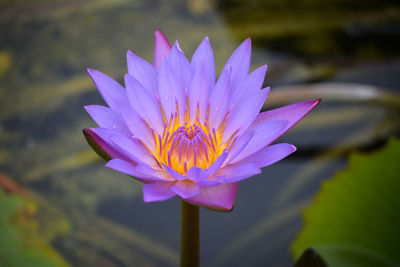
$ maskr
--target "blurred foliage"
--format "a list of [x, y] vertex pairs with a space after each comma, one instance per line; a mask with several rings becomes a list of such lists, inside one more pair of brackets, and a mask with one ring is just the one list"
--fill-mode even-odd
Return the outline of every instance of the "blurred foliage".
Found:
[[23, 197], [15, 195], [7, 195], [0, 189], [0, 266], [17, 267], [23, 266], [58, 267], [67, 267], [68, 265], [44, 240], [42, 236], [38, 233], [38, 223], [35, 217], [37, 212], [38, 206], [33, 200]]
[[320, 1], [310, 0], [298, 0], [294, 1], [286, 0], [260, 1], [230, 0], [220, 0], [218, 7], [225, 16], [232, 33], [240, 40], [249, 36], [255, 39], [253, 44], [271, 48], [276, 51], [283, 51], [302, 56], [322, 56], [326, 57], [337, 56], [342, 59], [346, 57], [363, 58], [375, 58], [390, 57], [394, 55], [399, 55], [399, 39], [400, 32], [398, 26], [400, 22], [400, 6], [398, 1], [392, 0], [371, 0], [367, 1], [359, 0], [324, 0]]
[[305, 226], [293, 244], [292, 249], [293, 255], [296, 259], [307, 247], [311, 247], [319, 253], [329, 266], [335, 267], [360, 266], [400, 266], [400, 255], [398, 251], [398, 241], [400, 237], [400, 217], [399, 213], [400, 205], [398, 194], [400, 187], [399, 173], [400, 169], [398, 162], [400, 155], [400, 140], [391, 139], [387, 146], [381, 150], [367, 155], [355, 154], [351, 156], [348, 168], [336, 174], [334, 178], [325, 182], [321, 190], [315, 198], [315, 202], [304, 214]]

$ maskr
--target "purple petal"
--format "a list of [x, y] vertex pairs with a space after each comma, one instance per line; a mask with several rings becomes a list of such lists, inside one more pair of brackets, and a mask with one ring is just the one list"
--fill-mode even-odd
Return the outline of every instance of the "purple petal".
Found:
[[278, 143], [280, 144], [275, 144], [267, 147], [261, 150], [238, 162], [237, 164], [242, 164], [251, 163], [255, 164], [260, 168], [265, 167], [274, 163], [286, 157], [292, 153], [296, 151], [296, 147], [290, 144], [284, 143]]
[[154, 59], [153, 64], [156, 70], [160, 70], [159, 69], [164, 58], [168, 56], [171, 49], [171, 46], [168, 40], [165, 36], [160, 30], [156, 30], [155, 33], [155, 40], [154, 55]]
[[228, 155], [228, 153], [227, 152], [223, 152], [207, 169], [208, 175], [211, 176], [215, 174], [221, 167], [222, 165], [225, 161]]
[[152, 133], [145, 123], [144, 119], [138, 115], [138, 113], [132, 108], [131, 108], [129, 104], [125, 104], [120, 106], [122, 116], [127, 126], [133, 135], [137, 138], [144, 142], [144, 143], [149, 149], [153, 151], [155, 148], [154, 138]]
[[268, 111], [263, 112], [258, 115], [251, 127], [252, 127], [266, 121], [273, 120], [287, 120], [288, 123], [282, 133], [283, 134], [296, 124], [300, 120], [319, 104], [321, 100], [317, 99], [318, 100], [306, 101], [286, 106], [276, 109]]
[[146, 147], [141, 143], [141, 141], [135, 138], [131, 138], [127, 136], [113, 136], [115, 137], [111, 137], [112, 142], [121, 150], [119, 151], [125, 151], [125, 154], [134, 161], [137, 162], [142, 162], [154, 168], [159, 168], [156, 162], [154, 157], [150, 154]]
[[251, 139], [248, 143], [246, 147], [242, 150], [238, 156], [230, 162], [233, 163], [245, 158], [270, 144], [280, 136], [288, 123], [288, 121], [280, 121], [282, 120], [277, 121], [273, 120], [274, 121], [267, 121], [263, 123], [258, 124], [253, 128], [254, 134]]
[[187, 173], [187, 178], [188, 178], [193, 181], [197, 181], [205, 179], [209, 176], [207, 172], [204, 170], [196, 166], [194, 166], [190, 168]]
[[218, 129], [226, 114], [228, 108], [229, 94], [229, 89], [230, 73], [231, 69], [229, 68], [222, 73], [219, 78], [211, 94], [210, 99], [210, 114], [209, 118], [210, 124], [211, 129], [214, 128]]
[[128, 73], [134, 77], [147, 91], [152, 93], [156, 90], [157, 84], [157, 72], [153, 66], [149, 63], [143, 59], [137, 56], [128, 50], [127, 55], [127, 61]]
[[181, 198], [185, 199], [193, 197], [197, 195], [201, 192], [201, 187], [194, 183], [194, 182], [185, 180], [187, 181], [177, 181], [172, 187], [171, 185], [171, 190], [181, 197]]
[[155, 97], [154, 93], [150, 93], [144, 89], [142, 85], [134, 78], [131, 75], [127, 74], [125, 76], [125, 82], [127, 94], [129, 101], [131, 105], [136, 111], [139, 115], [143, 117], [158, 134], [162, 134], [164, 128], [162, 115], [160, 111], [159, 105]]
[[176, 195], [175, 194], [170, 188], [172, 184], [173, 183], [157, 182], [152, 182], [154, 183], [145, 184], [142, 189], [143, 193], [143, 199], [145, 203], [153, 202], [158, 201], [163, 201], [171, 198]]
[[84, 107], [89, 114], [98, 125], [103, 128], [114, 129], [114, 130], [122, 132], [126, 134], [129, 134], [130, 132], [122, 118], [120, 114], [117, 112], [109, 108], [104, 106], [94, 105], [90, 105]]
[[206, 116], [208, 101], [209, 88], [205, 78], [205, 73], [204, 68], [198, 72], [196, 72], [190, 87], [189, 95], [190, 111], [190, 121], [193, 122], [196, 118], [198, 108], [199, 110], [199, 118], [200, 122], [203, 122]]
[[240, 164], [229, 165], [221, 169], [220, 170], [220, 171], [215, 174], [220, 177], [222, 183], [226, 184], [227, 183], [232, 183], [237, 182], [258, 174], [261, 173], [260, 169], [256, 164], [252, 163], [245, 163], [247, 164], [239, 165]]
[[228, 118], [226, 126], [224, 130], [222, 142], [226, 142], [235, 131], [239, 130], [238, 135], [246, 131], [255, 119], [261, 108], [264, 103], [269, 91], [269, 88], [265, 88], [265, 89], [258, 91], [253, 94], [249, 95], [241, 101], [240, 101], [233, 107], [229, 118]]
[[215, 80], [215, 68], [213, 52], [208, 37], [205, 37], [193, 55], [191, 62], [192, 68], [195, 72], [199, 72], [203, 67], [206, 72], [205, 75], [206, 82], [209, 84], [208, 87], [211, 88], [214, 86]]
[[235, 159], [238, 154], [242, 152], [242, 151], [248, 144], [252, 138], [254, 134], [254, 130], [250, 130], [238, 138], [229, 150], [228, 153], [228, 157], [224, 164], [225, 165], [229, 164], [233, 159]]
[[229, 211], [233, 208], [234, 200], [238, 187], [238, 183], [234, 183], [230, 184], [225, 184], [213, 187], [202, 188], [202, 190], [197, 196], [184, 200], [192, 204], [215, 210], [222, 211]]
[[170, 52], [168, 59], [174, 76], [178, 85], [179, 85], [182, 95], [184, 92], [184, 88], [188, 88], [189, 87], [193, 77], [192, 70], [191, 66], [188, 60], [182, 51], [179, 47], [178, 41], [177, 40], [175, 44], [173, 47]]
[[120, 136], [125, 135], [122, 133], [111, 129], [103, 128], [90, 128], [91, 132], [95, 134], [97, 137], [98, 144], [103, 148], [107, 150], [107, 153], [111, 153], [112, 158], [118, 158], [123, 159], [127, 161], [132, 161], [132, 159], [127, 155], [125, 151], [123, 151], [112, 142], [111, 138], [115, 136]]
[[164, 172], [155, 170], [146, 165], [140, 164], [136, 165], [124, 160], [118, 159], [111, 159], [106, 165], [106, 167], [110, 168], [117, 171], [133, 177], [143, 182], [147, 182], [162, 181], [169, 182], [171, 181]]
[[187, 177], [179, 173], [168, 166], [164, 164], [161, 165], [164, 167], [164, 168], [173, 179], [180, 180], [186, 180], [187, 178]]
[[96, 70], [91, 69], [87, 68], [88, 73], [92, 79], [107, 105], [112, 109], [116, 111], [120, 111], [119, 107], [121, 103], [126, 102], [126, 94], [124, 88], [117, 82], [111, 78], [104, 74]]
[[222, 72], [231, 67], [232, 67], [232, 72], [231, 76], [232, 78], [230, 82], [232, 93], [238, 89], [238, 85], [242, 83], [241, 82], [248, 74], [250, 66], [251, 52], [251, 42], [250, 38], [247, 38], [233, 53], [226, 63]]
[[168, 60], [164, 60], [160, 66], [158, 82], [158, 92], [160, 100], [165, 115], [169, 120], [171, 114], [175, 114], [176, 110], [176, 101], [178, 101], [177, 96], [180, 100], [184, 96], [182, 92], [183, 89], [176, 82], [173, 76], [171, 68]]
[[89, 129], [85, 129], [84, 128], [83, 133], [88, 143], [97, 154], [105, 160], [108, 161], [115, 157], [119, 155], [119, 153], [111, 146], [100, 137], [94, 132]]
[[251, 73], [243, 80], [242, 84], [238, 86], [238, 89], [232, 92], [229, 103], [231, 104], [229, 105], [235, 104], [239, 101], [244, 94], [247, 96], [247, 94], [253, 94], [262, 88], [267, 68], [267, 65], [265, 65], [260, 67]]

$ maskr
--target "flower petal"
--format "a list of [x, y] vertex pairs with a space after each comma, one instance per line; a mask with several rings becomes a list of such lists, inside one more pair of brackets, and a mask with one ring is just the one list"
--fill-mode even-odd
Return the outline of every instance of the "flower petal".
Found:
[[210, 100], [209, 98], [210, 106], [210, 111], [209, 120], [211, 129], [213, 128], [218, 129], [226, 114], [228, 108], [229, 94], [229, 86], [231, 71], [231, 67], [222, 73], [219, 78], [214, 88], [211, 93]]
[[127, 126], [131, 132], [134, 136], [135, 137], [143, 141], [146, 146], [151, 150], [154, 150], [155, 147], [154, 138], [150, 130], [145, 123], [144, 119], [141, 117], [139, 115], [129, 104], [125, 104], [120, 106], [122, 116]]
[[238, 135], [246, 131], [252, 123], [261, 109], [261, 108], [264, 103], [269, 91], [269, 87], [249, 95], [241, 101], [238, 102], [232, 109], [232, 111], [228, 119], [224, 130], [222, 142], [226, 142], [235, 131], [239, 130]]
[[83, 133], [88, 143], [97, 154], [105, 160], [108, 161], [120, 154], [111, 146], [100, 137], [94, 132], [92, 130], [88, 129], [84, 128], [86, 129], [83, 129]]
[[207, 171], [204, 170], [196, 166], [192, 166], [187, 172], [187, 178], [188, 178], [193, 181], [197, 181], [205, 179], [209, 176], [207, 172]]
[[135, 78], [128, 74], [125, 74], [125, 82], [128, 99], [131, 105], [139, 115], [143, 117], [158, 134], [162, 134], [164, 128], [163, 124], [163, 120], [159, 105], [153, 92], [150, 93], [143, 88], [143, 87]]
[[120, 135], [122, 136], [117, 136], [111, 137], [112, 142], [121, 150], [119, 151], [125, 151], [126, 155], [128, 155], [133, 161], [138, 162], [142, 162], [152, 167], [153, 168], [159, 168], [157, 164], [156, 160], [153, 155], [151, 155], [147, 149], [140, 140], [126, 136]]
[[156, 91], [157, 83], [157, 72], [153, 66], [145, 60], [135, 55], [135, 54], [128, 50], [127, 55], [127, 63], [128, 73], [138, 81], [147, 91], [152, 93]]
[[271, 120], [287, 120], [288, 123], [282, 133], [283, 134], [296, 124], [300, 120], [319, 104], [321, 100], [317, 99], [318, 100], [306, 101], [286, 106], [276, 109], [263, 112], [258, 115], [251, 127], [252, 127], [266, 121]]
[[200, 71], [203, 67], [205, 69], [207, 73], [205, 75], [206, 83], [209, 83], [208, 87], [210, 88], [214, 87], [215, 79], [215, 68], [213, 52], [208, 37], [205, 37], [204, 39], [198, 47], [193, 55], [192, 59], [191, 60], [192, 69], [196, 72]]
[[155, 40], [154, 55], [154, 59], [153, 64], [156, 70], [159, 70], [161, 64], [164, 58], [168, 56], [171, 49], [171, 46], [168, 40], [165, 36], [160, 30], [156, 30], [155, 33]]
[[112, 159], [113, 158], [118, 158], [123, 159], [127, 161], [132, 161], [132, 159], [127, 155], [125, 151], [122, 150], [118, 147], [112, 142], [111, 138], [116, 135], [119, 136], [123, 135], [122, 133], [115, 131], [111, 129], [103, 128], [91, 128], [90, 131], [98, 138], [97, 140], [101, 146], [102, 148], [107, 149], [107, 154], [108, 152]]
[[255, 164], [260, 168], [265, 167], [274, 163], [286, 157], [292, 153], [296, 151], [296, 147], [290, 144], [284, 143], [278, 143], [280, 144], [275, 144], [264, 148], [259, 151], [240, 161], [236, 164], [242, 164], [251, 163]]
[[241, 82], [248, 74], [250, 66], [251, 52], [251, 42], [250, 38], [247, 38], [233, 53], [226, 63], [221, 73], [222, 73], [227, 69], [231, 67], [232, 71], [230, 85], [232, 92], [238, 90], [238, 86]]
[[153, 202], [158, 201], [163, 201], [171, 198], [176, 195], [170, 188], [172, 184], [173, 183], [159, 182], [152, 182], [154, 183], [149, 183], [144, 185], [142, 190], [143, 192], [143, 199], [145, 203]]
[[232, 210], [236, 193], [237, 193], [238, 185], [237, 183], [233, 183], [229, 184], [223, 184], [218, 186], [212, 187], [202, 188], [202, 190], [199, 194], [194, 197], [186, 199], [184, 200], [192, 204], [215, 210], [222, 211], [228, 211]]
[[173, 179], [180, 180], [186, 180], [187, 178], [187, 177], [179, 173], [173, 169], [168, 166], [164, 164], [162, 164], [163, 167]]
[[98, 125], [103, 128], [113, 129], [122, 132], [126, 134], [129, 134], [130, 132], [120, 114], [110, 108], [104, 106], [96, 105], [89, 105], [84, 107], [89, 114]]
[[267, 65], [264, 65], [255, 70], [246, 77], [242, 82], [242, 84], [238, 85], [238, 89], [232, 92], [231, 96], [229, 101], [230, 105], [235, 104], [239, 101], [244, 94], [252, 94], [256, 92], [261, 89], [263, 84], [267, 68]]
[[268, 121], [261, 123], [257, 125], [253, 128], [254, 134], [251, 139], [248, 143], [246, 147], [242, 150], [239, 155], [230, 162], [233, 163], [245, 158], [270, 144], [280, 136], [288, 123], [288, 121], [276, 120], [271, 120], [273, 121]]
[[111, 78], [104, 74], [98, 71], [93, 69], [87, 68], [88, 73], [92, 79], [107, 105], [112, 109], [119, 112], [119, 107], [121, 102], [126, 102], [126, 94], [124, 88], [117, 82]]
[[206, 76], [204, 68], [201, 68], [201, 70], [195, 73], [189, 92], [190, 114], [190, 121], [193, 122], [196, 118], [196, 114], [201, 122], [203, 122], [206, 116], [207, 109], [208, 103], [209, 88], [205, 78]]
[[229, 150], [227, 159], [224, 164], [225, 165], [229, 164], [233, 159], [235, 159], [238, 154], [242, 152], [242, 151], [248, 144], [252, 138], [254, 134], [254, 130], [250, 130], [241, 136], [237, 139]]
[[225, 161], [228, 155], [228, 152], [223, 152], [207, 169], [208, 175], [211, 176], [215, 174], [220, 168]]
[[228, 183], [232, 183], [240, 181], [248, 178], [257, 174], [261, 173], [261, 171], [259, 167], [255, 164], [251, 163], [245, 163], [247, 164], [238, 165], [240, 164], [229, 165], [221, 169], [220, 170], [220, 171], [216, 173], [216, 176], [219, 176], [220, 181], [225, 184]]
[[195, 196], [199, 194], [201, 191], [201, 187], [194, 183], [194, 182], [186, 180], [182, 180], [184, 181], [177, 181], [172, 187], [171, 185], [171, 190], [174, 192], [179, 196], [184, 199], [190, 198]]

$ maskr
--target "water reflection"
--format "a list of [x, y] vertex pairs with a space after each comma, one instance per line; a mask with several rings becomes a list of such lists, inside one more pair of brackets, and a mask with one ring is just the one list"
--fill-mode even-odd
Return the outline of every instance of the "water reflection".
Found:
[[[208, 35], [212, 43], [218, 70], [239, 42], [250, 35], [254, 48], [252, 69], [268, 62], [269, 69], [265, 84], [272, 85], [272, 94], [281, 86], [290, 84], [326, 82], [354, 82], [372, 85], [398, 93], [400, 15], [400, 6], [394, 1], [324, 1], [200, 1], [84, 1], [43, 1], [37, 2], [21, 1], [0, 3], [0, 171], [32, 191], [39, 206], [39, 229], [70, 264], [76, 266], [175, 266], [178, 261], [179, 237], [179, 202], [175, 199], [164, 203], [146, 204], [142, 203], [139, 183], [103, 167], [104, 163], [89, 149], [81, 133], [83, 127], [95, 126], [81, 106], [88, 104], [103, 103], [84, 70], [87, 66], [97, 69], [121, 81], [125, 70], [125, 53], [128, 48], [151, 62], [154, 28], [161, 28], [172, 39], [179, 39], [183, 50], [190, 56], [204, 36]], [[294, 143], [300, 150], [290, 158], [266, 169], [261, 176], [241, 183], [234, 211], [228, 214], [203, 210], [201, 216], [201, 258], [203, 266], [289, 266], [291, 261], [288, 247], [301, 226], [300, 213], [311, 200], [321, 181], [346, 165], [346, 154], [357, 148], [371, 148], [399, 130], [399, 115], [383, 105], [373, 106], [368, 103], [331, 103], [328, 98], [303, 124], [296, 127], [280, 141]]]

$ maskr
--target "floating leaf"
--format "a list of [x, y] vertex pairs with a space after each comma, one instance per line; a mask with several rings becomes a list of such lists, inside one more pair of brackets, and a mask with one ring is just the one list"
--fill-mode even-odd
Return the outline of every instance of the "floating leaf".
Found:
[[292, 249], [293, 256], [297, 258], [306, 248], [311, 247], [327, 262], [328, 266], [338, 266], [342, 267], [351, 266], [400, 266], [400, 255], [398, 251], [398, 241], [400, 237], [400, 200], [398, 196], [400, 189], [400, 180], [398, 175], [400, 168], [398, 160], [400, 155], [400, 141], [393, 138], [383, 150], [367, 155], [354, 154], [350, 159], [350, 166], [345, 170], [339, 173], [332, 179], [325, 182], [320, 193], [316, 197], [315, 203], [304, 213], [305, 226], [293, 244]]
[[60, 255], [56, 252], [41, 239], [37, 232], [37, 223], [33, 216], [36, 212], [37, 208], [36, 203], [30, 200], [16, 195], [7, 195], [0, 189], [0, 266], [18, 267], [21, 266], [44, 266], [65, 267], [69, 265], [62, 259]]

